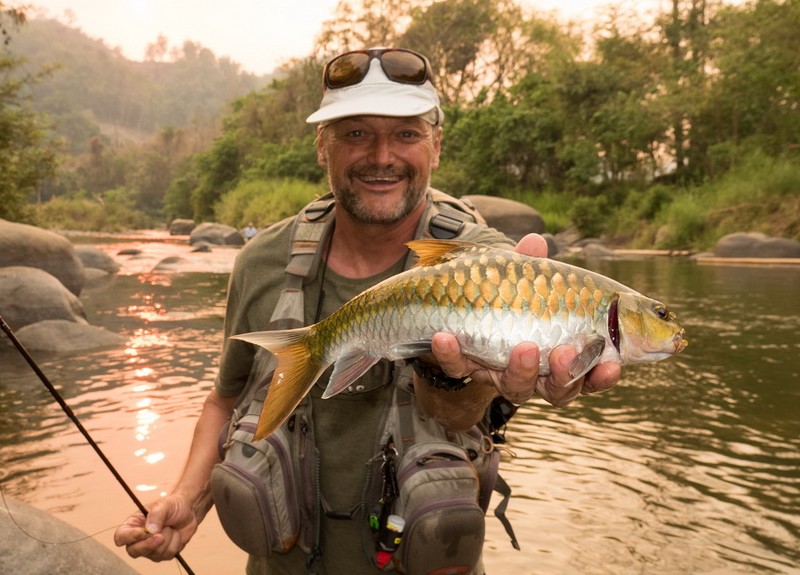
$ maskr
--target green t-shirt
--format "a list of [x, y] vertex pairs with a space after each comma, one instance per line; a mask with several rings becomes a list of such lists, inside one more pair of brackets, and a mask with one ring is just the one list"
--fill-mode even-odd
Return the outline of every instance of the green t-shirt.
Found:
[[[360, 506], [367, 476], [367, 462], [377, 453], [383, 422], [391, 397], [392, 363], [383, 359], [349, 389], [329, 399], [321, 400], [330, 368], [311, 390], [314, 432], [320, 455], [320, 484], [322, 495], [329, 510], [346, 515]], [[266, 329], [283, 287], [290, 238], [294, 217], [272, 226], [247, 243], [237, 258], [230, 280], [224, 333], [225, 339], [216, 387], [222, 395], [233, 396], [242, 393], [253, 365], [253, 347], [237, 340], [228, 340], [229, 335]], [[384, 572], [370, 565], [365, 550], [370, 544], [362, 539], [364, 531], [359, 515], [354, 519], [332, 519], [323, 515], [321, 527], [322, 574], [373, 575]], [[326, 317], [360, 292], [403, 270], [404, 257], [382, 273], [369, 278], [351, 279], [340, 276], [330, 269], [320, 269], [304, 290], [306, 324], [313, 323], [320, 297], [323, 292], [321, 318]], [[250, 558], [247, 575], [302, 574], [306, 572], [304, 552], [297, 547], [285, 555], [274, 555], [268, 559]], [[469, 226], [459, 240], [512, 247], [513, 243], [498, 231], [484, 226]]]

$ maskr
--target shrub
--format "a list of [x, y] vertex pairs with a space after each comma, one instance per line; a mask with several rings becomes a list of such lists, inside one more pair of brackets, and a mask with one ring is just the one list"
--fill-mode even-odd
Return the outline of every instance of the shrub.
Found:
[[67, 230], [115, 232], [136, 229], [151, 228], [155, 226], [154, 220], [143, 212], [133, 207], [132, 193], [124, 189], [115, 189], [94, 198], [85, 193], [81, 192], [71, 197], [58, 196], [38, 207], [36, 213], [36, 224], [47, 228]]
[[319, 184], [314, 184], [304, 180], [284, 179], [282, 180], [252, 180], [242, 181], [232, 190], [224, 195], [217, 203], [214, 210], [216, 221], [239, 228], [250, 222], [260, 228], [295, 214], [316, 196], [325, 191]]
[[574, 224], [583, 235], [587, 237], [598, 237], [603, 234], [609, 219], [609, 210], [610, 208], [608, 200], [603, 194], [598, 196], [592, 197], [585, 196], [578, 198], [574, 201], [570, 210], [570, 216]]

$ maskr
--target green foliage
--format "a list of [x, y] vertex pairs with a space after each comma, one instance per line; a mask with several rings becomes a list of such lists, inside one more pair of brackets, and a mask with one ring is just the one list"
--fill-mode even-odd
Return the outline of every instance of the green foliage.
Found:
[[193, 191], [198, 185], [198, 176], [195, 162], [190, 159], [185, 161], [177, 170], [165, 193], [164, 202], [164, 209], [167, 222], [176, 218], [193, 219], [194, 215], [192, 204], [192, 195]]
[[608, 199], [603, 195], [591, 197], [587, 196], [576, 198], [572, 204], [569, 214], [571, 219], [574, 224], [583, 235], [589, 237], [598, 237], [602, 235], [609, 219], [610, 208]]
[[324, 180], [325, 172], [317, 163], [316, 148], [314, 142], [316, 136], [312, 133], [308, 133], [305, 137], [293, 139], [285, 144], [266, 142], [260, 156], [254, 160], [253, 166], [247, 173], [247, 178], [258, 177], [263, 179], [282, 178], [297, 178], [311, 182], [318, 182]]
[[27, 92], [40, 78], [36, 76], [21, 74], [22, 61], [9, 53], [6, 47], [11, 35], [6, 25], [16, 25], [24, 20], [24, 13], [11, 8], [7, 10], [0, 3], [0, 26], [4, 40], [0, 52], [0, 218], [21, 221], [29, 221], [31, 214], [27, 204], [28, 199], [35, 196], [40, 184], [54, 173], [56, 166], [57, 145], [48, 134], [48, 122], [45, 116], [33, 110]]
[[158, 227], [154, 220], [134, 207], [128, 189], [109, 190], [101, 197], [93, 197], [86, 193], [80, 193], [72, 197], [57, 197], [39, 206], [36, 211], [35, 220], [38, 226], [54, 229], [82, 231], [102, 231], [111, 232]]
[[198, 164], [199, 182], [198, 186], [192, 190], [191, 203], [195, 221], [205, 221], [213, 215], [213, 206], [226, 192], [234, 187], [240, 175], [241, 160], [238, 144], [232, 134], [227, 134], [216, 141], [213, 148], [208, 153], [198, 156], [197, 160]]
[[557, 192], [550, 190], [546, 190], [541, 192], [525, 192], [513, 195], [511, 198], [525, 204], [529, 205], [538, 211], [545, 223], [545, 228], [548, 233], [557, 233], [565, 230], [571, 226], [572, 222], [569, 215], [571, 207], [575, 201], [575, 195], [568, 192]]
[[721, 236], [738, 231], [759, 231], [768, 235], [800, 239], [800, 165], [795, 158], [773, 158], [760, 152], [749, 156], [723, 177], [714, 181], [684, 189], [655, 186], [638, 193], [630, 193], [619, 210], [615, 212], [605, 228], [607, 232], [629, 241], [636, 247], [655, 247], [665, 249], [683, 249], [706, 250], [713, 246]]
[[263, 227], [295, 214], [324, 190], [320, 186], [301, 180], [280, 179], [282, 180], [262, 180], [242, 181], [219, 201], [214, 210], [216, 221], [240, 228], [251, 222], [257, 227]]

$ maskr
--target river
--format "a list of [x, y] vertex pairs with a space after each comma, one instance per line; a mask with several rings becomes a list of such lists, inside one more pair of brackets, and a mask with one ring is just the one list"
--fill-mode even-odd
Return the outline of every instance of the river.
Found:
[[[500, 470], [514, 492], [508, 512], [522, 549], [515, 552], [497, 519], [487, 516], [486, 564], [489, 575], [580, 575], [800, 573], [800, 331], [800, 267], [702, 266], [687, 258], [664, 258], [586, 261], [587, 266], [668, 303], [684, 323], [690, 345], [681, 355], [658, 363], [625, 368], [620, 384], [604, 394], [582, 397], [566, 408], [556, 409], [537, 399], [526, 404], [508, 426], [509, 444]], [[96, 244], [119, 260], [123, 269], [111, 280], [85, 290], [81, 297], [91, 322], [128, 337], [125, 347], [75, 355], [32, 354], [122, 475], [145, 503], [167, 490], [180, 471], [189, 446], [195, 417], [215, 377], [228, 271], [236, 250], [218, 249], [210, 254], [191, 254], [181, 242], [155, 237]], [[89, 533], [145, 575], [182, 573], [176, 562], [133, 561], [112, 545], [113, 526], [133, 511], [133, 504], [23, 361], [8, 348], [0, 349], [0, 435], [3, 492], [45, 510]], [[213, 512], [182, 555], [197, 575], [243, 574], [244, 555], [226, 539]], [[153, 271], [156, 262], [174, 254], [184, 258], [182, 269], [211, 271]], [[116, 255], [123, 247], [140, 247], [144, 254], [134, 257]], [[68, 541], [58, 551], [68, 553]]]

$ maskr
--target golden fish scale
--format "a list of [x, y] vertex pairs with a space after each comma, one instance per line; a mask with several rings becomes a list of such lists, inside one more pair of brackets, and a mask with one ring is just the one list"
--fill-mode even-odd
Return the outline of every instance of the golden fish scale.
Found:
[[392, 330], [401, 324], [400, 317], [415, 308], [431, 315], [438, 313], [444, 315], [453, 311], [478, 313], [493, 309], [521, 313], [531, 312], [544, 322], [572, 314], [582, 319], [605, 311], [617, 286], [598, 286], [607, 278], [552, 260], [530, 258], [511, 253], [489, 254], [484, 250], [475, 250], [471, 253], [434, 266], [413, 269], [368, 290], [349, 302], [316, 327], [317, 352], [323, 354], [354, 338], [368, 340], [390, 338]]

